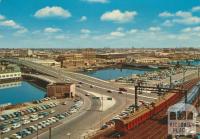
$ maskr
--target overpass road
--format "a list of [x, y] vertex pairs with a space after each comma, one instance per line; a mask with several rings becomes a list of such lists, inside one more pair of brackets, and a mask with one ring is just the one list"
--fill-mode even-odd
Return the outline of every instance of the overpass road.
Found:
[[[82, 135], [87, 133], [93, 130], [93, 131], [100, 127], [104, 123], [122, 111], [127, 106], [134, 103], [134, 90], [128, 89], [127, 93], [119, 94], [118, 87], [125, 87], [122, 85], [116, 84], [112, 82], [102, 80], [78, 73], [69, 72], [59, 68], [56, 69], [31, 62], [30, 61], [15, 59], [6, 59], [6, 60], [17, 64], [26, 66], [37, 71], [41, 73], [47, 74], [56, 78], [60, 80], [66, 80], [78, 84], [81, 82], [81, 87], [77, 87], [78, 94], [84, 98], [85, 104], [83, 109], [72, 119], [65, 122], [61, 125], [53, 129], [52, 130], [52, 139], [66, 139], [66, 134], [70, 132], [70, 139], [79, 139]], [[94, 100], [92, 97], [94, 94], [103, 95], [108, 97], [112, 97], [115, 102], [112, 107], [103, 111], [100, 110], [100, 106], [105, 105], [103, 101]], [[156, 94], [143, 93], [139, 95], [138, 99], [150, 103], [158, 98]], [[48, 131], [39, 136], [41, 139], [45, 139], [49, 138]], [[94, 92], [89, 96], [84, 96], [89, 92]], [[109, 89], [112, 93], [108, 93]], [[93, 86], [92, 88], [89, 86]]]

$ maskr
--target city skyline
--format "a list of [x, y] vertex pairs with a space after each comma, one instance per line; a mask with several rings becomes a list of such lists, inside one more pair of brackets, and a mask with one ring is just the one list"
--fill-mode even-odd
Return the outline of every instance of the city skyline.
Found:
[[17, 3], [13, 0], [0, 0], [0, 48], [88, 48], [86, 47], [96, 48], [111, 47], [109, 48], [139, 47], [151, 48], [160, 47], [199, 47], [200, 39], [200, 4], [199, 0], [186, 1], [182, 2], [179, 0], [171, 0], [167, 1], [161, 0], [156, 0], [152, 2], [145, 0], [135, 1], [129, 0], [125, 1], [121, 0], [69, 0], [68, 1], [58, 0], [53, 1], [49, 0], [40, 1], [28, 0], [19, 0]]

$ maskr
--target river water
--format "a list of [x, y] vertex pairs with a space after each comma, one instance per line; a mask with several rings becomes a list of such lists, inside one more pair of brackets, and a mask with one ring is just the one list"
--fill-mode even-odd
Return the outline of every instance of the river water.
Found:
[[111, 68], [107, 68], [109, 69], [105, 69], [94, 71], [85, 72], [85, 74], [86, 74], [93, 77], [99, 78], [105, 80], [109, 80], [116, 79], [120, 77], [125, 77], [129, 76], [133, 74], [143, 74], [148, 71], [152, 71], [156, 69], [123, 69]]
[[[1, 83], [0, 92], [0, 104], [10, 103], [13, 104], [17, 104], [27, 102], [31, 102], [31, 101], [44, 98], [45, 94], [46, 95], [45, 91], [38, 88], [27, 82], [23, 81], [15, 83], [17, 84], [11, 87], [4, 87], [8, 85], [8, 84], [5, 84], [3, 88]], [[12, 83], [8, 83], [10, 84]]]

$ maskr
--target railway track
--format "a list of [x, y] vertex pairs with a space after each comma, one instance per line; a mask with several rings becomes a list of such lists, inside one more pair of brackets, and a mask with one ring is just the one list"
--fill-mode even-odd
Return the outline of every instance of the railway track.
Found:
[[[121, 137], [116, 137], [119, 139], [166, 139], [167, 137], [167, 132], [168, 128], [167, 123], [167, 115], [166, 115], [168, 107], [167, 107], [161, 111], [157, 114], [155, 115], [150, 119], [146, 120], [146, 121], [135, 128], [127, 132], [126, 135], [125, 135]], [[183, 84], [183, 89], [189, 90], [197, 83], [198, 79], [193, 79]], [[96, 137], [99, 139], [112, 139], [111, 137], [107, 137], [104, 135]], [[184, 95], [180, 95], [180, 97], [175, 100], [174, 103], [174, 104], [178, 102]]]
[[[156, 115], [153, 118], [148, 120], [136, 128], [132, 130], [129, 131], [127, 135], [120, 138], [121, 139], [165, 139], [167, 136], [167, 117], [166, 112], [167, 114], [167, 109], [168, 108], [164, 109]], [[188, 90], [190, 89], [195, 85], [198, 80], [196, 79], [193, 80], [189, 82], [186, 82], [183, 86], [183, 88]], [[179, 101], [179, 99], [177, 99], [175, 103]]]

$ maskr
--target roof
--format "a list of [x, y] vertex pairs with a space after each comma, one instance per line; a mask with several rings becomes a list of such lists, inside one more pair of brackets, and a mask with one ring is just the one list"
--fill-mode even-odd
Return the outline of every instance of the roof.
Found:
[[48, 84], [53, 86], [54, 85], [73, 85], [73, 83], [63, 82], [57, 82], [56, 83], [52, 83]]

